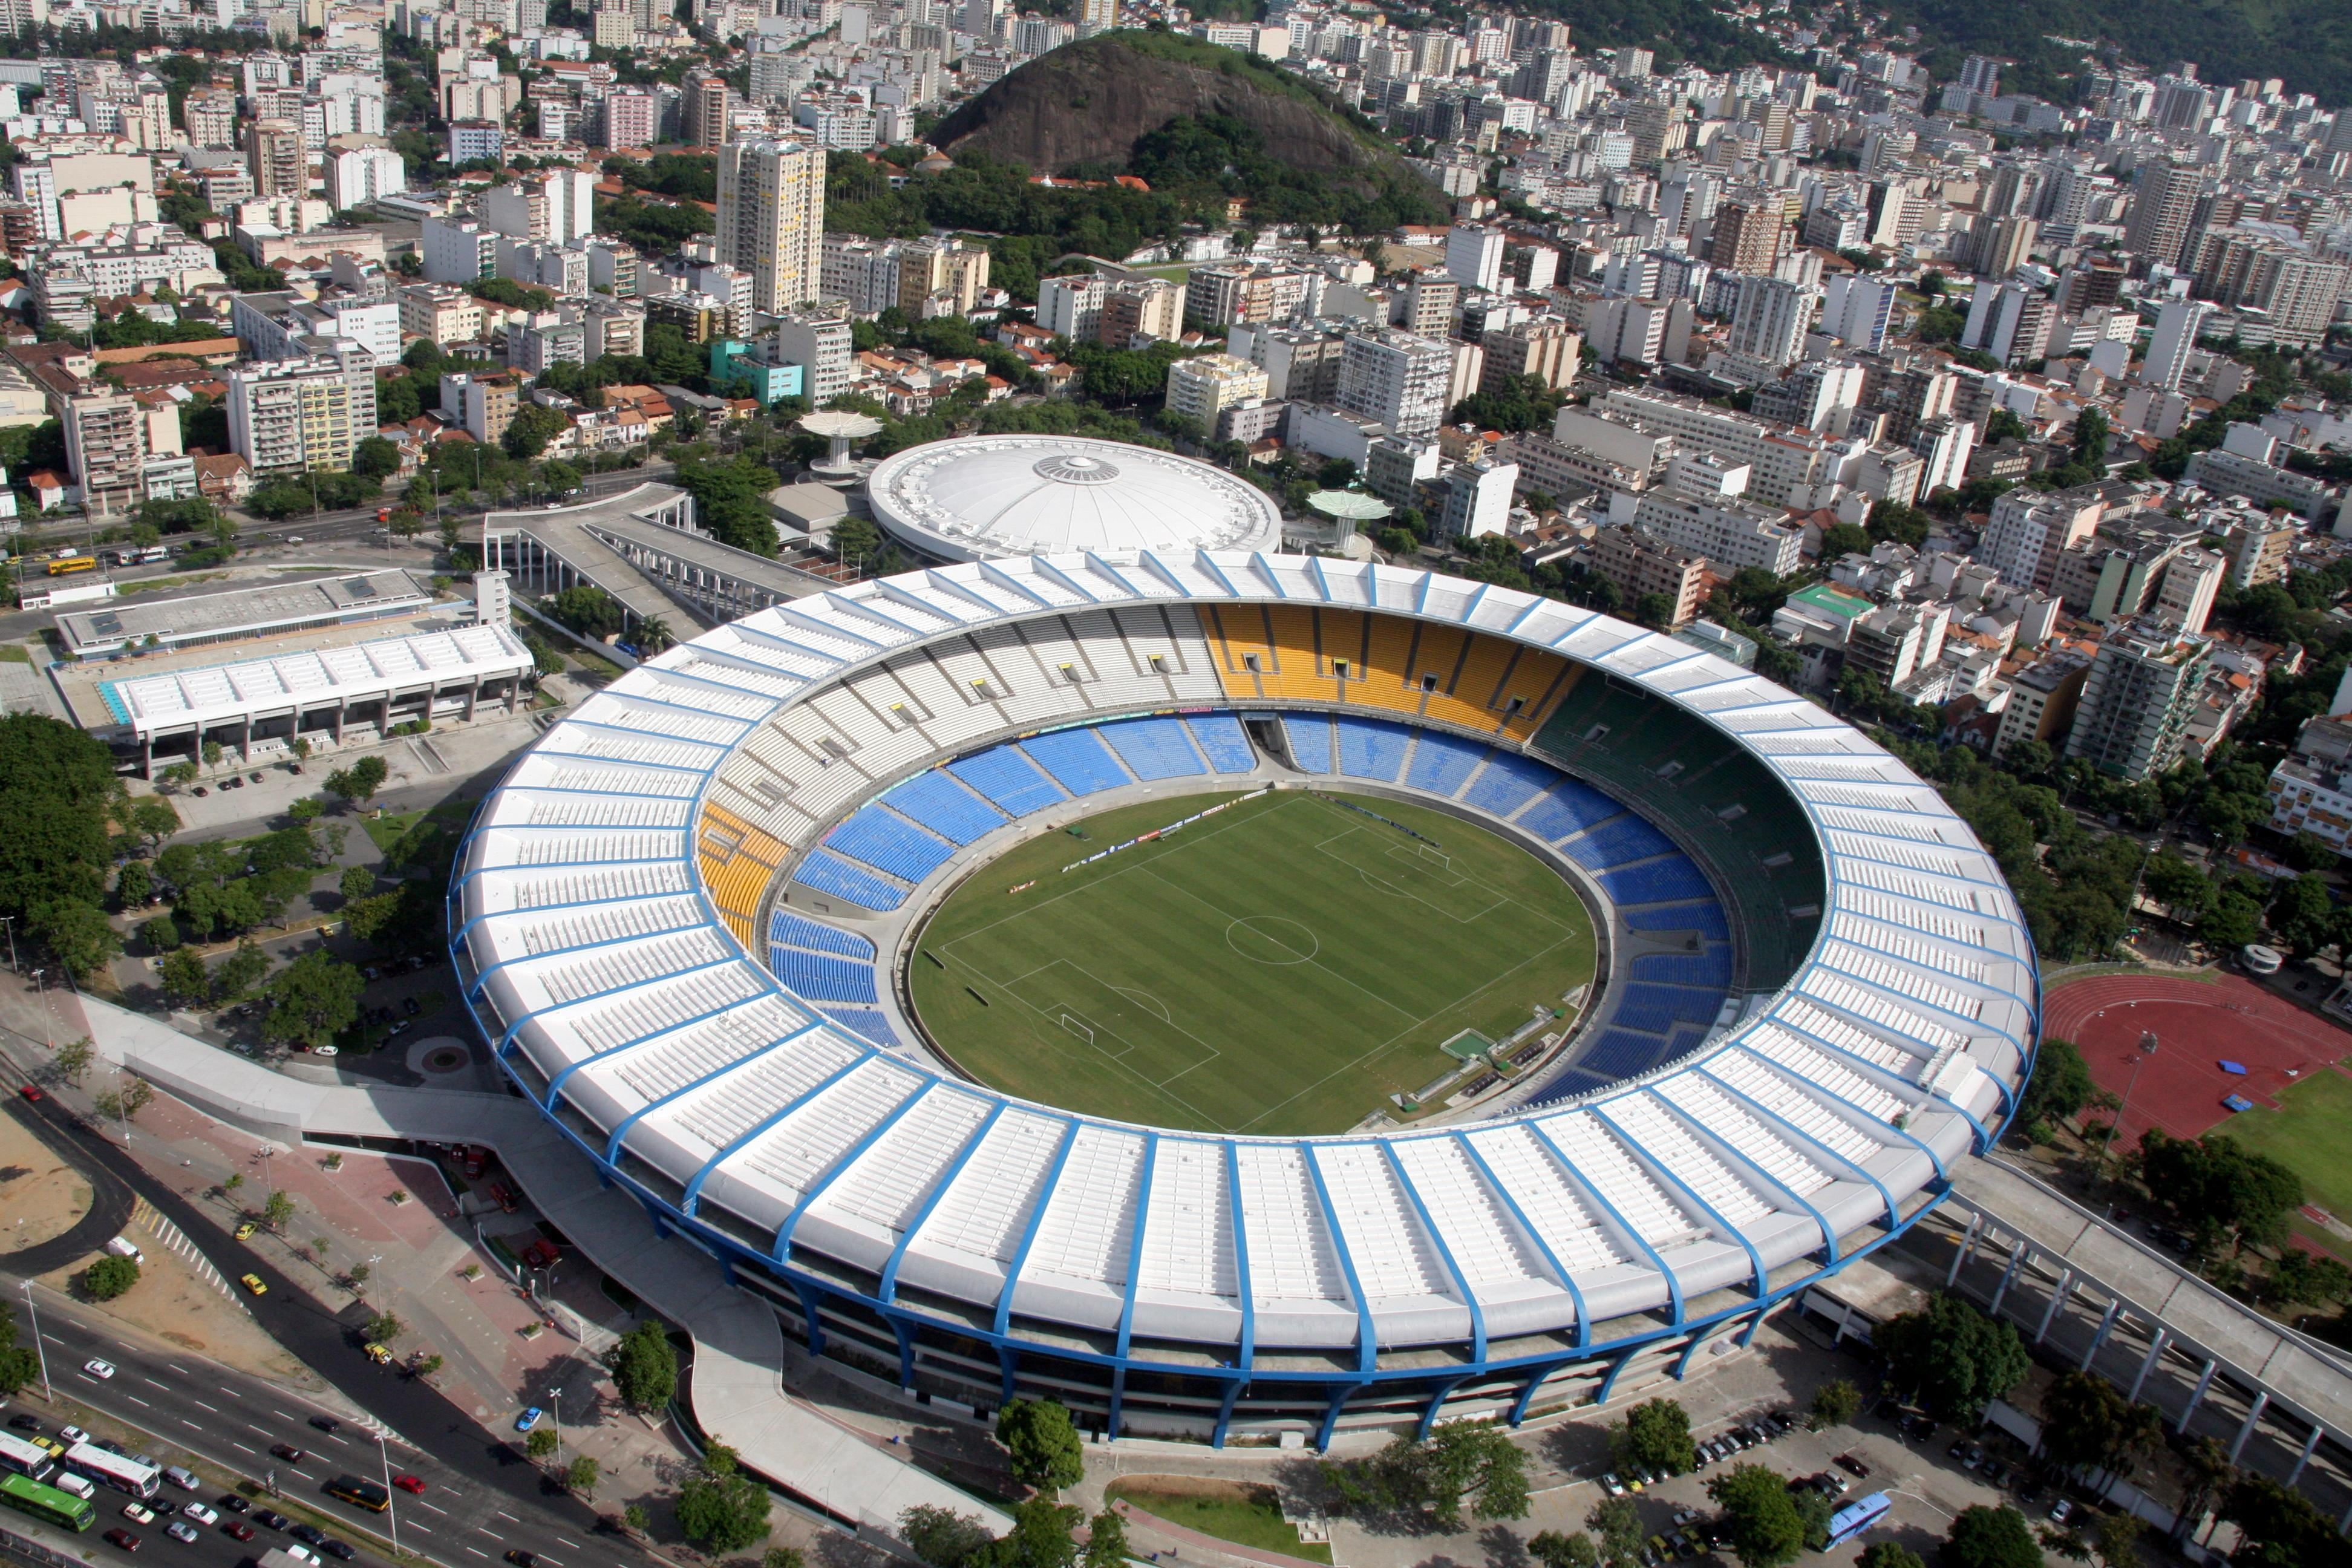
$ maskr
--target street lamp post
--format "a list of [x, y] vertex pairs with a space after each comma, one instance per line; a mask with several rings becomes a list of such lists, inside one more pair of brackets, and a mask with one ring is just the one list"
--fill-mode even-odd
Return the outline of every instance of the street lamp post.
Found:
[[13, 972], [19, 972], [14, 940], [12, 916], [0, 916], [0, 925], [5, 925], [6, 929], [10, 957], [10, 967]]
[[35, 968], [31, 973], [36, 981], [37, 994], [43, 1017], [46, 1047], [54, 1052], [55, 1047], [48, 1009], [46, 1000], [44, 975], [46, 972], [44, 968]]
[[28, 1280], [20, 1283], [27, 1303], [44, 1387], [45, 1397], [54, 1403], [54, 1394], [46, 1363], [46, 1351], [41, 1339], [32, 1283]]
[[[2138, 1043], [2140, 1054], [2129, 1080], [2106, 1142], [2106, 1152], [2112, 1154], [2113, 1142], [2122, 1134], [2124, 1121], [2138, 1076], [2159, 1047], [2159, 1037], [2154, 1030], [2143, 1031]], [[2105, 1215], [2111, 1218], [2115, 1201], [2111, 1196], [2105, 1212]]]
[[379, 1448], [380, 1460], [383, 1469], [383, 1479], [386, 1499], [387, 1518], [390, 1527], [391, 1539], [394, 1552], [398, 1552], [396, 1506], [393, 1501], [386, 1440], [382, 1431], [375, 1434]]

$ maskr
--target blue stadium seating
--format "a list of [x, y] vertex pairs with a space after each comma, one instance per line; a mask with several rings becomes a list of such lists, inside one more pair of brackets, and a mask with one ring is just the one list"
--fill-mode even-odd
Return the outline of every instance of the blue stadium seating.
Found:
[[1732, 969], [1728, 946], [1712, 943], [1700, 954], [1650, 954], [1633, 958], [1631, 968], [1633, 978], [1654, 983], [1725, 988], [1730, 984]]
[[1661, 1064], [1680, 1058], [1696, 1049], [1705, 1042], [1706, 1028], [1686, 1026], [1676, 1030], [1667, 1052], [1661, 1059]]
[[1395, 782], [1402, 769], [1412, 731], [1399, 725], [1340, 716], [1337, 721], [1339, 743], [1339, 772], [1345, 775]]
[[902, 1043], [884, 1014], [874, 1009], [828, 1005], [821, 1010], [842, 1026], [887, 1049], [901, 1048]]
[[1305, 717], [1286, 716], [1283, 721], [1292, 758], [1296, 764], [1306, 773], [1327, 774], [1332, 771], [1333, 742], [1330, 721], [1323, 716]]
[[950, 763], [947, 770], [986, 796], [1011, 817], [1019, 817], [1056, 804], [1069, 796], [1021, 752], [1011, 746], [999, 746]]
[[1638, 1075], [1659, 1064], [1669, 1046], [1663, 1038], [1622, 1027], [1612, 1027], [1604, 1031], [1575, 1065], [1582, 1070], [1614, 1079]]
[[1405, 781], [1412, 787], [1445, 797], [1452, 797], [1469, 776], [1487, 747], [1484, 743], [1465, 741], [1426, 730], [1420, 736]]
[[1727, 941], [1729, 935], [1727, 918], [1722, 909], [1710, 894], [1706, 899], [1619, 911], [1629, 928], [1650, 931], [1694, 931], [1717, 941]]
[[1180, 720], [1163, 718], [1147, 718], [1103, 726], [1099, 733], [1138, 778], [1149, 781], [1205, 773], [1208, 769], [1191, 743], [1188, 731]]
[[1612, 816], [1622, 816], [1623, 808], [1612, 799], [1601, 798], [1612, 811], [1594, 816], [1589, 796], [1593, 793], [1577, 783], [1562, 783], [1546, 795], [1538, 795], [1534, 805], [1512, 820], [1539, 838], [1555, 845], [1572, 832], [1582, 832], [1593, 823], [1603, 823]]
[[1463, 798], [1467, 804], [1506, 818], [1520, 809], [1535, 794], [1559, 782], [1557, 771], [1518, 755], [1497, 751]]
[[949, 858], [953, 847], [875, 805], [861, 809], [833, 830], [824, 840], [825, 847], [912, 883], [919, 881]]
[[1567, 852], [1583, 865], [1594, 869], [1624, 865], [1675, 852], [1676, 846], [1648, 822], [1629, 814], [1601, 826], [1564, 846]]
[[1653, 861], [1627, 868], [1600, 872], [1599, 879], [1612, 899], [1622, 905], [1634, 905], [1678, 900], [1693, 900], [1712, 895], [1712, 889], [1695, 864], [1685, 857], [1678, 856], [1671, 859]]
[[1003, 814], [935, 770], [910, 778], [881, 797], [891, 808], [958, 846], [969, 845], [1008, 820]]
[[1571, 781], [1563, 781], [1545, 795], [1536, 799], [1514, 822], [1538, 837], [1553, 843], [1622, 814], [1624, 809], [1611, 799]]
[[875, 966], [779, 945], [771, 949], [772, 969], [777, 979], [797, 994], [812, 1001], [876, 1002]]
[[1084, 795], [1133, 782], [1094, 730], [1080, 729], [1034, 736], [1018, 746], [1073, 795]]
[[1192, 731], [1193, 738], [1215, 772], [1246, 773], [1255, 770], [1257, 759], [1241, 722], [1231, 714], [1193, 714], [1184, 721]]
[[1628, 984], [1622, 988], [1620, 1018], [1624, 1016], [1622, 1009], [1639, 1008], [1683, 1022], [1712, 1025], [1721, 1007], [1724, 993], [1684, 986], [1637, 983]]
[[817, 922], [778, 909], [772, 916], [770, 940], [774, 943], [872, 962], [876, 956], [875, 945], [864, 936]]
[[797, 879], [812, 889], [836, 896], [873, 910], [885, 911], [897, 909], [904, 900], [905, 890], [821, 848], [806, 858], [797, 873]]
[[1615, 1080], [1609, 1075], [1592, 1072], [1580, 1066], [1572, 1066], [1560, 1070], [1540, 1088], [1532, 1093], [1524, 1103], [1530, 1107], [1538, 1107], [1605, 1088]]

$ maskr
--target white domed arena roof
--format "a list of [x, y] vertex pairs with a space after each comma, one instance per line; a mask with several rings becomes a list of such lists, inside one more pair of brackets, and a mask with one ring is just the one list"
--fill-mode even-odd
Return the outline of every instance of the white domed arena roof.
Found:
[[1003, 435], [942, 441], [910, 448], [882, 462], [867, 482], [868, 500], [877, 521], [917, 548], [949, 560], [982, 560], [1068, 552], [1270, 550], [1279, 539], [1280, 513], [1269, 497], [1247, 482], [1208, 464], [1126, 443], [1040, 435]]

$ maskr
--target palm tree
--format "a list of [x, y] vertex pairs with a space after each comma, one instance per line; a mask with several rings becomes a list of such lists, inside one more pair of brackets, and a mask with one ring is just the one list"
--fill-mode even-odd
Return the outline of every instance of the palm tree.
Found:
[[635, 630], [635, 642], [645, 655], [658, 654], [675, 644], [675, 637], [661, 616], [641, 616]]
[[2236, 1472], [2222, 1441], [2209, 1435], [2175, 1443], [2185, 1485], [2185, 1495], [2179, 1511], [2178, 1531], [2183, 1539], [2197, 1529], [2208, 1507], [2234, 1479]]

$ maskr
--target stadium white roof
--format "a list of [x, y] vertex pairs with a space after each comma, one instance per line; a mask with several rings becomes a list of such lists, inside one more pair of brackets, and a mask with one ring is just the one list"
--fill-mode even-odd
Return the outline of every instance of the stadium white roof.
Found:
[[142, 676], [109, 682], [109, 705], [142, 737], [299, 710], [309, 711], [435, 688], [459, 688], [530, 670], [533, 657], [505, 626], [475, 626]]
[[[1842, 1237], [1912, 1209], [1980, 1136], [2022, 1074], [2039, 997], [2030, 940], [1997, 867], [1937, 793], [1854, 728], [1748, 670], [1663, 635], [1559, 602], [1424, 573], [1292, 556], [1123, 552], [960, 564], [824, 593], [723, 626], [624, 676], [546, 735], [485, 804], [457, 872], [464, 949], [497, 1042], [529, 1059], [561, 1121], [633, 1181], [660, 1172], [667, 1199], [779, 1262], [815, 1254], [879, 1278], [882, 1300], [906, 1284], [961, 1301], [1001, 1333], [1013, 1319], [1209, 1346], [1220, 1356], [1295, 1346], [1370, 1358], [1376, 1347], [1566, 1333], [1723, 1289], [1759, 1293], [1766, 1275], [1812, 1254], [1834, 1263]], [[1811, 824], [1830, 889], [1817, 947], [1787, 986], [1728, 1036], [1639, 1081], [1495, 1122], [1333, 1138], [1228, 1138], [1110, 1123], [993, 1093], [840, 1029], [774, 981], [714, 910], [733, 898], [705, 869], [714, 839], [799, 846], [889, 783], [982, 739], [1109, 710], [1098, 693], [1048, 679], [971, 699], [945, 640], [1057, 637], [1118, 615], [1175, 626], [1198, 604], [1273, 601], [1350, 606], [1473, 627], [1581, 660], [1734, 737], [1785, 784]]]
[[913, 447], [883, 462], [869, 478], [866, 495], [877, 521], [920, 549], [949, 560], [966, 561], [1086, 551], [1171, 552], [1271, 549], [1279, 538], [1280, 511], [1264, 492], [1218, 468], [1168, 453], [1122, 443], [1040, 435], [1003, 435], [937, 442]]

